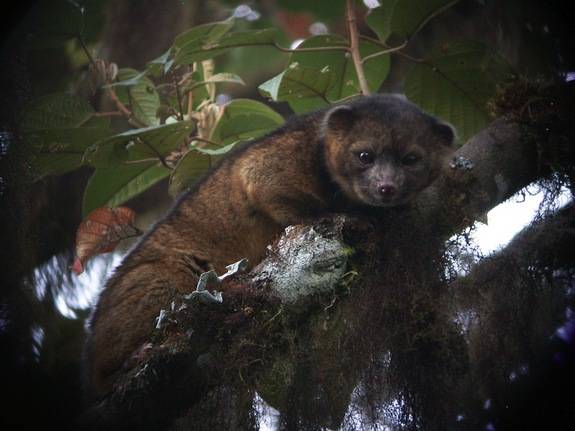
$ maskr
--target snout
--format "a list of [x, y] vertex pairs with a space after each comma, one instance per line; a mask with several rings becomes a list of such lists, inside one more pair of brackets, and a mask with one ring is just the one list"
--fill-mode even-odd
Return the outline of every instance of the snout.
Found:
[[389, 182], [385, 183], [383, 183], [378, 185], [378, 191], [381, 197], [384, 201], [393, 199], [396, 196], [397, 192], [397, 185], [393, 183]]

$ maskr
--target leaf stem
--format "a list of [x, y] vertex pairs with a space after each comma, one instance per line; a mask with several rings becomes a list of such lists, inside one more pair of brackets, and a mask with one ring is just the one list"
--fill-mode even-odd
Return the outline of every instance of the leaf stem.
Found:
[[124, 114], [120, 111], [112, 111], [110, 112], [96, 112], [91, 115], [94, 117], [100, 117], [119, 116], [123, 116]]
[[176, 95], [177, 99], [179, 114], [179, 119], [182, 120], [184, 119], [184, 113], [183, 106], [182, 97], [179, 84], [177, 79], [175, 77], [174, 82]]
[[370, 93], [369, 87], [366, 79], [359, 48], [359, 39], [354, 7], [353, 0], [346, 0], [346, 17], [348, 30], [350, 41], [349, 51], [352, 57], [361, 91], [362, 95], [369, 95]]
[[140, 138], [139, 142], [141, 142], [146, 145], [149, 149], [151, 149], [163, 166], [170, 170], [173, 170], [173, 168], [169, 166], [166, 162], [165, 158], [157, 151], [155, 147], [145, 140]]
[[146, 163], [157, 162], [158, 160], [158, 158], [147, 158], [145, 159], [131, 160], [127, 160], [122, 163], [125, 165], [131, 165], [142, 164]]
[[406, 47], [408, 43], [407, 39], [401, 45], [394, 47], [389, 48], [382, 51], [377, 52], [367, 56], [362, 59], [361, 60], [362, 64], [369, 60], [378, 56], [388, 54], [399, 51]]
[[311, 52], [334, 51], [334, 50], [341, 51], [350, 51], [350, 46], [340, 46], [322, 47], [300, 48], [291, 49], [289, 48], [285, 48], [273, 42], [272, 46], [279, 50], [283, 52], [292, 53], [307, 52]]
[[198, 136], [194, 136], [189, 138], [189, 142], [197, 141], [202, 142], [213, 145], [217, 146], [220, 145], [216, 142], [206, 138], [202, 138]]

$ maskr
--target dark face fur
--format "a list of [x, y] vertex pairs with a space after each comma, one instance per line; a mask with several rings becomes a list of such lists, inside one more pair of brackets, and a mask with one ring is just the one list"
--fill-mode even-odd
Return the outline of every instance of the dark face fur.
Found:
[[414, 105], [396, 96], [373, 96], [360, 99], [348, 105], [338, 106], [327, 113], [323, 125], [324, 140], [326, 147], [326, 161], [330, 172], [344, 193], [350, 200], [371, 206], [386, 207], [406, 204], [433, 181], [439, 175], [442, 165], [451, 152], [454, 136], [453, 130], [450, 126], [423, 112]]

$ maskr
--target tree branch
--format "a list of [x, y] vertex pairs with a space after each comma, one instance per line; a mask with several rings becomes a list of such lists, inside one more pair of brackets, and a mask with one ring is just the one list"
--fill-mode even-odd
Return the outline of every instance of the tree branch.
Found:
[[[305, 226], [289, 227], [270, 251], [267, 258], [249, 274], [221, 287], [224, 299], [222, 304], [190, 303], [181, 307], [178, 297], [150, 356], [120, 378], [114, 391], [89, 413], [108, 423], [144, 423], [168, 421], [179, 415], [182, 409], [197, 405], [209, 392], [222, 385], [249, 387], [281, 411], [293, 406], [293, 392], [317, 388], [321, 396], [300, 396], [300, 400], [322, 409], [315, 423], [337, 428], [349, 404], [351, 395], [364, 374], [384, 352], [391, 352], [391, 367], [408, 391], [429, 390], [434, 394], [465, 389], [469, 375], [458, 366], [466, 359], [468, 350], [452, 316], [446, 313], [445, 285], [441, 278], [441, 251], [446, 239], [472, 223], [476, 218], [547, 172], [540, 168], [540, 148], [516, 117], [510, 116], [495, 121], [456, 152], [456, 161], [443, 178], [420, 195], [413, 207], [377, 211], [357, 219], [336, 217]], [[448, 402], [442, 397], [430, 396], [418, 407], [424, 419], [437, 425], [454, 416], [460, 407], [457, 396]], [[283, 371], [302, 368], [307, 371], [300, 375], [296, 371], [278, 383], [269, 375], [278, 365]], [[353, 272], [345, 273], [347, 259], [352, 259]], [[360, 277], [351, 281], [345, 278], [354, 273]], [[462, 372], [462, 378], [453, 379], [454, 372]], [[158, 404], [169, 406], [167, 410], [155, 408]], [[356, 251], [352, 258], [349, 254], [350, 245]]]
[[358, 32], [353, 0], [346, 0], [346, 10], [347, 26], [350, 39], [350, 50], [357, 75], [362, 95], [371, 95], [363, 67], [363, 65], [360, 52]]

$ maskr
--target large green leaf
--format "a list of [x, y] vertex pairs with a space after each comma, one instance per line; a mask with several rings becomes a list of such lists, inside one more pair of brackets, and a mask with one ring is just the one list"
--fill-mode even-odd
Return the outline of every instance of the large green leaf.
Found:
[[366, 16], [365, 20], [368, 25], [377, 35], [380, 41], [385, 42], [392, 33], [392, 22], [393, 12], [396, 4], [400, 0], [381, 0], [380, 6], [370, 10]]
[[114, 207], [122, 204], [131, 198], [139, 194], [170, 174], [171, 171], [159, 163], [155, 162], [130, 165], [126, 165], [116, 168], [104, 168], [96, 169], [89, 180], [84, 192], [83, 205], [83, 214], [86, 215], [95, 209], [104, 206]]
[[23, 131], [31, 131], [44, 129], [67, 128], [78, 127], [90, 120], [95, 112], [89, 103], [85, 99], [67, 94], [63, 93], [59, 93], [43, 96], [29, 103], [24, 111], [20, 125]]
[[212, 134], [212, 140], [223, 146], [225, 146], [241, 140], [247, 140], [259, 137], [283, 124], [283, 117], [263, 103], [247, 99], [235, 99], [228, 103], [224, 108], [224, 112]]
[[[331, 86], [325, 95], [327, 100], [334, 102], [360, 93], [358, 80], [352, 58], [344, 51], [335, 50], [319, 52], [296, 52], [291, 55], [290, 64], [296, 63], [301, 67], [314, 68], [320, 71], [330, 71], [335, 77]], [[387, 76], [389, 69], [389, 55], [381, 55], [364, 62], [364, 71], [370, 90], [376, 92]], [[309, 48], [343, 46], [348, 44], [345, 39], [334, 35], [322, 35], [311, 37], [305, 40], [298, 48]], [[381, 46], [369, 41], [360, 41], [360, 53], [363, 58], [382, 50]], [[306, 102], [303, 98], [290, 100], [290, 105], [295, 112], [300, 113], [306, 110]]]
[[81, 127], [83, 128], [61, 129], [47, 129], [30, 132], [25, 135], [25, 142], [32, 148], [33, 153], [30, 159], [31, 173], [34, 179], [37, 180], [49, 175], [59, 175], [75, 169], [81, 166], [83, 154], [87, 147], [100, 140], [105, 138], [111, 134], [110, 130], [106, 128], [95, 128]]
[[189, 45], [204, 44], [211, 43], [218, 40], [232, 28], [235, 21], [232, 17], [227, 20], [199, 25], [190, 29], [176, 37], [173, 46], [174, 50], [178, 51]]
[[403, 38], [408, 39], [418, 32], [428, 21], [439, 14], [457, 3], [460, 0], [401, 0], [389, 5], [382, 3], [382, 7], [393, 7], [393, 15], [391, 19], [392, 28], [392, 32]]
[[308, 111], [331, 105], [327, 98], [327, 94], [332, 87], [336, 79], [335, 75], [330, 71], [328, 65], [321, 70], [301, 66], [297, 63], [292, 63], [288, 69], [271, 79], [262, 84], [258, 87], [262, 95], [276, 102], [281, 101], [289, 102], [296, 113]]
[[211, 165], [211, 157], [207, 154], [195, 151], [189, 151], [182, 157], [176, 166], [170, 177], [169, 188], [169, 193], [174, 197], [178, 195], [192, 184], [195, 180], [209, 169]]
[[414, 35], [431, 19], [452, 6], [460, 0], [380, 0], [381, 6], [371, 10], [366, 17], [366, 21], [368, 25], [377, 35], [382, 42], [386, 42], [390, 35], [394, 34], [404, 39], [409, 39]]
[[404, 90], [407, 97], [427, 111], [439, 117], [452, 123], [456, 128], [461, 139], [465, 141], [487, 125], [489, 117], [486, 111], [486, 104], [489, 98], [494, 95], [497, 83], [505, 79], [510, 72], [509, 68], [484, 45], [478, 42], [459, 42], [447, 47], [443, 46], [440, 52], [434, 53], [423, 63], [417, 63], [409, 73], [404, 85]]
[[181, 45], [176, 42], [173, 48], [174, 59], [176, 64], [188, 64], [212, 58], [234, 48], [253, 46], [265, 46], [273, 45], [275, 39], [276, 29], [264, 29], [260, 30], [239, 31], [225, 34], [217, 40], [208, 36], [200, 37]]
[[93, 166], [101, 168], [109, 168], [120, 164], [128, 160], [132, 161], [137, 160], [162, 157], [166, 156], [173, 151], [182, 143], [184, 138], [193, 132], [195, 125], [188, 120], [175, 123], [129, 130], [100, 141], [87, 148], [84, 158], [86, 162]]
[[[147, 70], [156, 75], [168, 72], [174, 63], [176, 58], [182, 60], [177, 64], [190, 64], [199, 60], [195, 60], [185, 63], [186, 55], [192, 53], [196, 50], [201, 49], [205, 45], [210, 45], [219, 39], [233, 27], [235, 21], [232, 17], [223, 21], [203, 24], [192, 28], [176, 37], [172, 46], [163, 54], [159, 57], [149, 62]], [[210, 58], [209, 56], [203, 59]]]
[[142, 72], [132, 69], [121, 69], [118, 73], [118, 78], [119, 82], [113, 84], [116, 88], [118, 95], [124, 103], [129, 104], [135, 118], [145, 125], [150, 126], [159, 125], [159, 120], [156, 114], [160, 105], [160, 99], [154, 84], [149, 78], [145, 76], [146, 72]]

